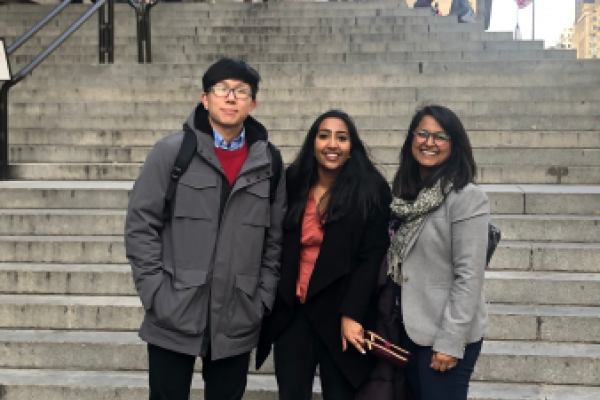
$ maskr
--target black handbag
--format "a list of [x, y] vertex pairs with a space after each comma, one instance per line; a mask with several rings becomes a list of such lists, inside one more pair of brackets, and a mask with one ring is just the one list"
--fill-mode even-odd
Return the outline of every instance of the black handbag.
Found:
[[486, 268], [488, 267], [491, 259], [495, 251], [497, 246], [501, 239], [501, 230], [495, 225], [491, 222], [489, 222], [488, 229], [488, 243], [486, 257]]

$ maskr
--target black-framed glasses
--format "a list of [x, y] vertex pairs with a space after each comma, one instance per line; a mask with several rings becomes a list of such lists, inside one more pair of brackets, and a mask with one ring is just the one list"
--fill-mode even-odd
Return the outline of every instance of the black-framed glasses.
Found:
[[430, 136], [432, 136], [435, 143], [438, 144], [443, 144], [447, 143], [451, 140], [450, 135], [447, 134], [443, 132], [433, 133], [431, 133], [425, 130], [421, 130], [417, 131], [414, 131], [413, 134], [424, 141], [427, 141]]
[[211, 89], [217, 97], [228, 97], [231, 92], [233, 93], [235, 98], [243, 100], [250, 98], [252, 95], [252, 90], [248, 88], [230, 88], [226, 86], [213, 86]]

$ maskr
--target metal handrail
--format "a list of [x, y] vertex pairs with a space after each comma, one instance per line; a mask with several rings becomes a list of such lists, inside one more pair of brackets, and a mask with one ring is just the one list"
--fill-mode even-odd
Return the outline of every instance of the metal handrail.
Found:
[[[112, 5], [114, 8], [114, 0], [99, 0], [89, 10], [74, 23], [39, 55], [31, 62], [15, 75], [14, 75], [10, 81], [5, 82], [0, 89], [0, 180], [8, 180], [9, 174], [8, 117], [8, 96], [9, 90], [21, 81], [37, 67], [67, 39], [71, 35], [78, 29], [99, 9], [107, 2], [109, 3], [109, 13]], [[11, 54], [24, 44], [30, 38], [41, 29], [70, 3], [70, 0], [65, 0], [57, 7], [50, 14], [7, 49], [7, 54]], [[109, 50], [114, 52], [114, 46]]]
[[18, 49], [34, 35], [40, 30], [56, 16], [61, 12], [69, 5], [71, 0], [65, 0], [61, 3], [50, 13], [41, 21], [24, 35], [14, 43], [7, 49], [7, 55], [11, 55], [15, 51]]
[[130, 6], [134, 9], [136, 14], [137, 30], [138, 58], [138, 63], [152, 63], [151, 34], [151, 26], [150, 11], [154, 6], [158, 4], [159, 0], [129, 0]]

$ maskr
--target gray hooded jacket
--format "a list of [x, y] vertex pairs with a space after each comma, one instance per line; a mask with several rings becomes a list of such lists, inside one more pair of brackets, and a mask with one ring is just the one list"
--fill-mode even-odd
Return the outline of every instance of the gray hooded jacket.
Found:
[[195, 132], [198, 140], [197, 153], [185, 174], [179, 180], [173, 202], [172, 220], [163, 223], [164, 200], [173, 166], [184, 136], [183, 131], [160, 140], [151, 151], [134, 186], [127, 213], [125, 229], [126, 253], [132, 267], [135, 285], [146, 313], [139, 334], [144, 341], [177, 352], [198, 356], [209, 339], [212, 359], [220, 359], [248, 352], [257, 345], [263, 314], [272, 308], [279, 278], [283, 218], [286, 211], [285, 174], [281, 172], [274, 200], [270, 202], [271, 157], [267, 145], [267, 130], [250, 116], [245, 122], [248, 157], [233, 185], [229, 185], [214, 149], [213, 134], [206, 109], [200, 104], [185, 124]]

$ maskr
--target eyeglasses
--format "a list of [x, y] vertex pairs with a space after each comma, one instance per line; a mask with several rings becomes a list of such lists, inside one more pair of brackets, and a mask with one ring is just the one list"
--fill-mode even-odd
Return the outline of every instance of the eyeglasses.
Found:
[[433, 133], [431, 133], [425, 130], [420, 130], [422, 131], [414, 131], [413, 134], [417, 137], [421, 139], [426, 142], [430, 136], [432, 136], [435, 143], [438, 144], [444, 144], [450, 141], [451, 139], [449, 135], [443, 132]]
[[213, 86], [211, 89], [217, 97], [228, 97], [229, 93], [233, 92], [235, 98], [237, 99], [244, 100], [250, 98], [252, 95], [252, 90], [248, 88], [231, 88], [224, 86]]

